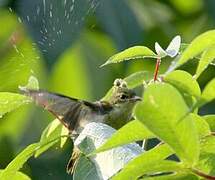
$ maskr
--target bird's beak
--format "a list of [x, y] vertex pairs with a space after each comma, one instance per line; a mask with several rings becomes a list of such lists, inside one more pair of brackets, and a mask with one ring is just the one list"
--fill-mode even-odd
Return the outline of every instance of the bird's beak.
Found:
[[137, 101], [141, 101], [142, 99], [142, 98], [138, 96], [134, 96], [131, 100], [136, 102]]

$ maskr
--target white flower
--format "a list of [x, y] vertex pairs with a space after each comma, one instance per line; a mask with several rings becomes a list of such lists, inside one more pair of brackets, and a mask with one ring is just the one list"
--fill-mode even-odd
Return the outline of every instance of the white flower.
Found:
[[180, 48], [181, 42], [181, 38], [178, 34], [177, 36], [175, 36], [169, 44], [166, 50], [165, 50], [160, 46], [158, 42], [155, 43], [155, 50], [158, 56], [161, 58], [168, 56], [172, 57], [172, 58], [176, 56], [178, 53]]

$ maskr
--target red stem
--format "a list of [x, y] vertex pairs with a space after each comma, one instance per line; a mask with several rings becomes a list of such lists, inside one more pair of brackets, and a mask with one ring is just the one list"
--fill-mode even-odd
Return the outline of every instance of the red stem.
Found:
[[202, 172], [200, 172], [200, 171], [196, 169], [192, 169], [192, 172], [197, 175], [205, 178], [206, 179], [211, 180], [215, 180], [215, 176], [211, 176]]
[[155, 69], [154, 74], [154, 81], [158, 80], [157, 79], [158, 74], [160, 65], [161, 63], [161, 58], [159, 57], [158, 56]]

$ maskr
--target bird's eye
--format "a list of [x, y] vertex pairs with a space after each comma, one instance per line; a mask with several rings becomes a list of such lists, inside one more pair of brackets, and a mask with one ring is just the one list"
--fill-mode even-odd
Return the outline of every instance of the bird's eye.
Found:
[[129, 97], [127, 95], [123, 94], [122, 94], [120, 98], [123, 99], [127, 99]]

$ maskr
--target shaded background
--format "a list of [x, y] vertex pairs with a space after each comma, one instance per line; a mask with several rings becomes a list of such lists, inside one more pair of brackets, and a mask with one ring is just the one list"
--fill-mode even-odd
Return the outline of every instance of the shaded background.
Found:
[[[214, 28], [215, 20], [215, 0], [168, 0], [164, 1], [146, 0], [0, 0], [0, 91], [18, 92], [18, 86], [26, 84], [30, 75], [37, 76], [41, 88], [46, 89], [81, 99], [94, 100], [101, 98], [111, 86], [114, 79], [120, 77], [124, 77], [138, 70], [148, 70], [153, 71], [155, 64], [154, 60], [135, 61], [99, 68], [110, 56], [119, 51], [134, 45], [144, 45], [154, 49], [154, 44], [157, 40], [164, 48], [176, 34], [182, 35], [182, 42], [188, 43], [196, 36], [207, 30]], [[32, 105], [26, 105], [0, 119], [0, 169], [4, 169], [17, 153], [27, 145], [39, 140], [41, 132], [53, 118], [45, 111]], [[33, 179], [45, 180], [72, 179], [64, 171], [71, 152], [71, 142], [67, 142], [66, 146], [62, 149], [52, 148], [37, 159], [32, 159], [21, 169]], [[201, 75], [199, 82], [202, 88], [215, 74], [214, 66], [209, 66], [208, 70]], [[198, 61], [194, 59], [182, 67], [193, 74]], [[201, 114], [215, 113], [214, 101], [201, 109]], [[161, 66], [161, 72], [165, 70], [169, 61], [164, 59]]]

